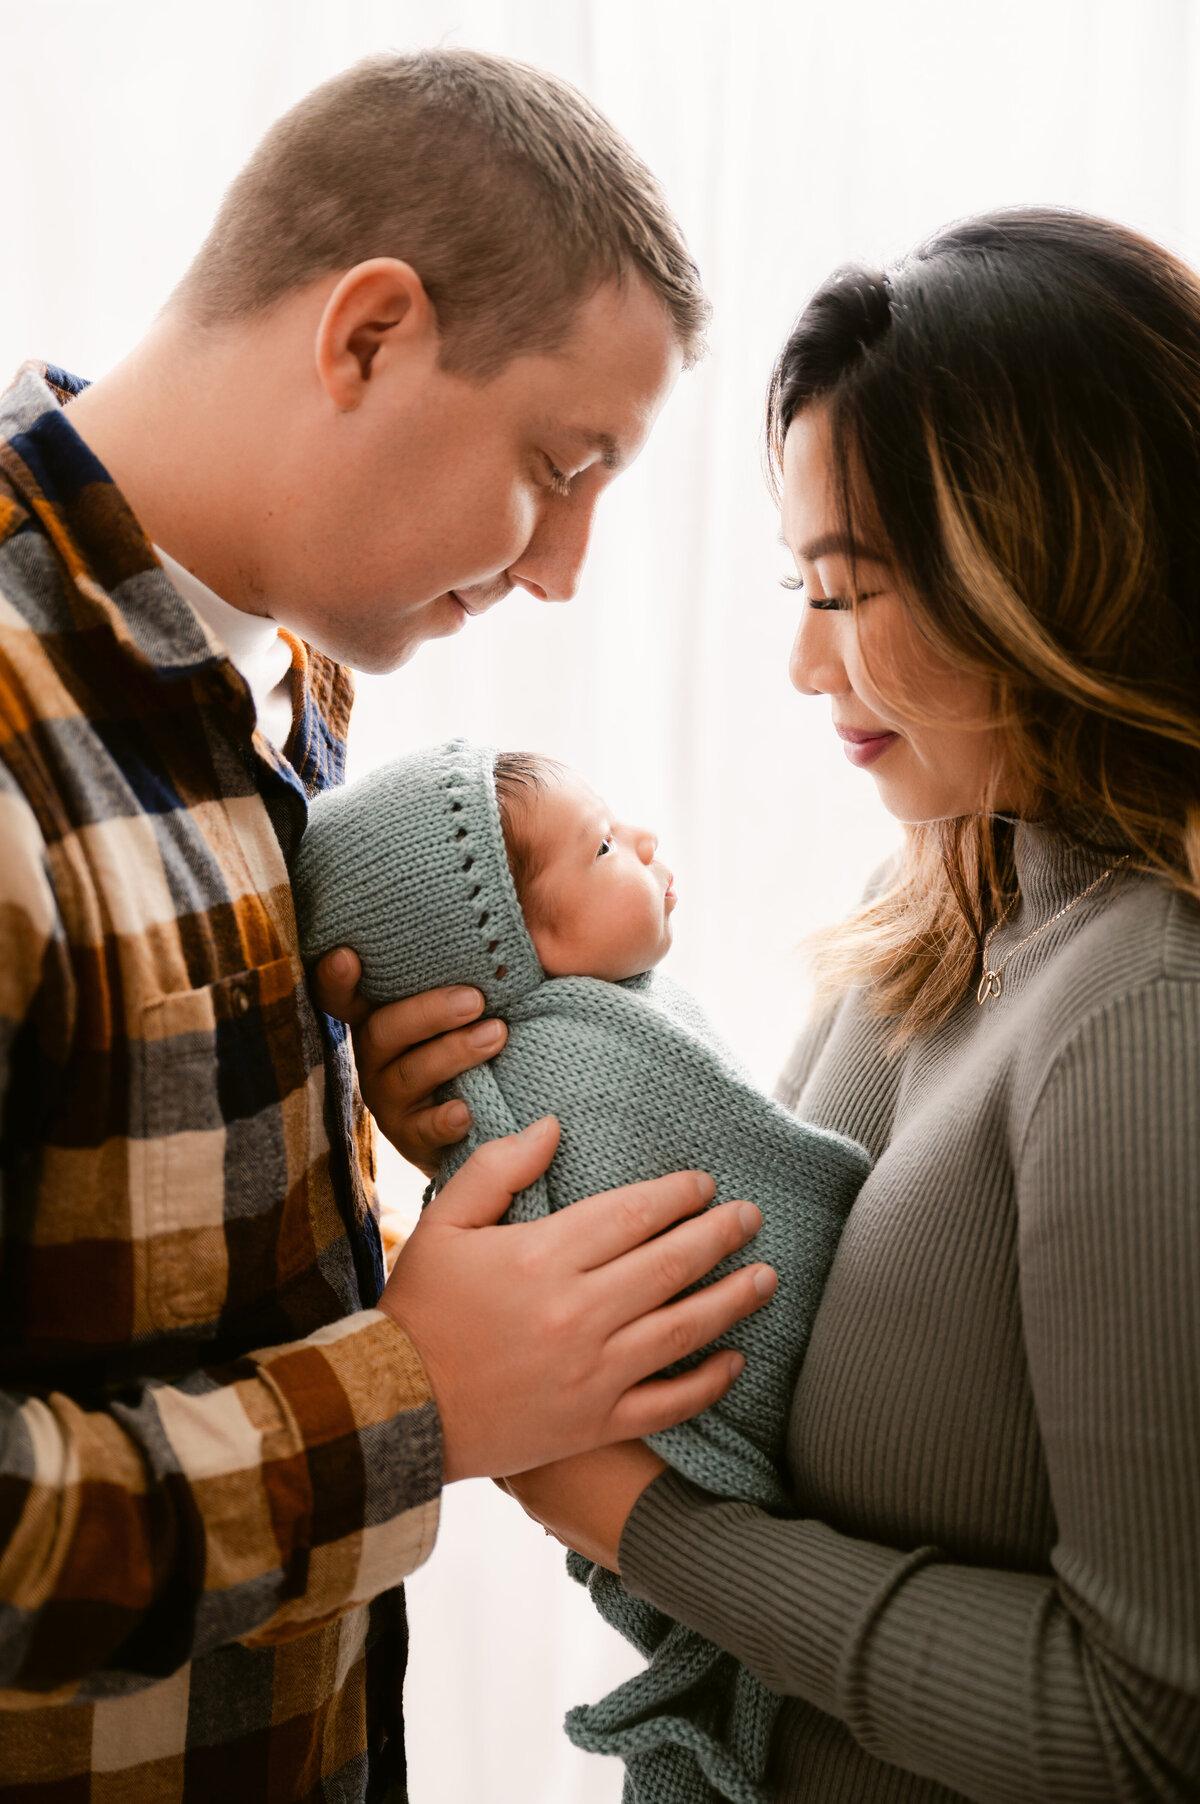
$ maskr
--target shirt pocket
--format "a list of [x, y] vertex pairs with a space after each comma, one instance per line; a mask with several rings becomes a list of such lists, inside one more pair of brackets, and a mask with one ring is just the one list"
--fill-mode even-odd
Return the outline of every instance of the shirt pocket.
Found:
[[252, 1289], [273, 1285], [272, 1220], [282, 1210], [289, 1182], [285, 1125], [305, 1139], [307, 1098], [294, 998], [299, 968], [286, 956], [193, 990], [157, 997], [143, 1007], [139, 1043], [140, 1105], [135, 1112], [134, 1232], [142, 1247], [148, 1325], [154, 1330], [189, 1330], [201, 1338], [214, 1336], [230, 1304], [231, 1280], [246, 1262], [238, 1257], [247, 1236], [238, 1223], [254, 1224], [251, 1238], [258, 1249]]

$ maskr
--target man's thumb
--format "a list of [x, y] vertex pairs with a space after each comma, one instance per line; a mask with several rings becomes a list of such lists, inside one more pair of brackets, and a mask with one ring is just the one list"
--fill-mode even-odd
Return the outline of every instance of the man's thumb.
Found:
[[560, 1136], [559, 1122], [552, 1116], [545, 1116], [517, 1134], [487, 1142], [477, 1149], [425, 1211], [425, 1220], [434, 1217], [444, 1225], [475, 1227], [497, 1223], [509, 1207], [515, 1195], [536, 1180], [547, 1169], [557, 1149]]
[[372, 1012], [372, 1005], [356, 991], [361, 974], [361, 963], [351, 948], [342, 947], [333, 950], [322, 957], [311, 974], [310, 987], [318, 1008], [356, 1030]]

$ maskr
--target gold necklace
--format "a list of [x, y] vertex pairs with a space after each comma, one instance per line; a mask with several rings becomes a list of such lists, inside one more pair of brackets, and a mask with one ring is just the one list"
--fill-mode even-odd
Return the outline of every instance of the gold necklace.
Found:
[[1004, 924], [1013, 905], [1011, 901], [986, 936], [983, 946], [983, 974], [977, 990], [977, 1002], [981, 1007], [990, 999], [999, 999], [1003, 989], [1003, 973], [1007, 965], [1016, 954], [1063, 917], [1129, 861], [1132, 854], [1126, 854], [1113, 865], [1100, 874], [1092, 883], [1054, 914], [1051, 918], [1009, 950], [995, 969], [988, 964], [992, 939]]

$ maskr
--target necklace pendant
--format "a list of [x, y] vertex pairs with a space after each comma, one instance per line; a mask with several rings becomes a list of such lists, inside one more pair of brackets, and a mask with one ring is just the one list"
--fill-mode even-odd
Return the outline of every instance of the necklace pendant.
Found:
[[977, 1004], [982, 1007], [988, 999], [998, 999], [1002, 992], [1002, 978], [999, 972], [985, 969], [977, 991]]

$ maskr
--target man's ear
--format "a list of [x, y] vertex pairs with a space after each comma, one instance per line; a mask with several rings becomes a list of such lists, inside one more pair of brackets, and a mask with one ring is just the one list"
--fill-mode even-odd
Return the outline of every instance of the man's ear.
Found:
[[323, 386], [340, 413], [354, 411], [363, 401], [380, 353], [436, 349], [438, 334], [436, 315], [421, 279], [410, 265], [398, 259], [374, 258], [355, 265], [342, 276], [328, 298], [318, 326], [314, 350], [317, 370]]

